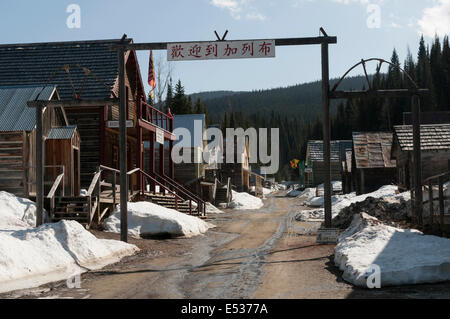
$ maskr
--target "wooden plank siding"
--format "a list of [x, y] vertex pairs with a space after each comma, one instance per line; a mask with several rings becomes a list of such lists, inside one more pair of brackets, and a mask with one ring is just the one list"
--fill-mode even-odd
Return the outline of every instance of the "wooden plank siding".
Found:
[[94, 108], [66, 108], [66, 112], [69, 123], [69, 125], [76, 125], [79, 132], [81, 141], [80, 152], [80, 179], [81, 187], [87, 189], [89, 186], [96, 171], [100, 164], [100, 108]]

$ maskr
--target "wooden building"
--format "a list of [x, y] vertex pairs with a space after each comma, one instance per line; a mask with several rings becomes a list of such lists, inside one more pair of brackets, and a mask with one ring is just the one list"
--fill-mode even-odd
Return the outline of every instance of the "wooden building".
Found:
[[[325, 182], [325, 167], [323, 153], [323, 141], [319, 141], [309, 141], [307, 147], [306, 161], [305, 178], [305, 182], [308, 187], [315, 187]], [[346, 151], [352, 149], [352, 141], [342, 140], [331, 141], [331, 181], [339, 181], [342, 179], [341, 172], [342, 162], [346, 155]]]
[[[110, 49], [111, 45], [117, 44], [120, 40], [100, 40], [50, 43], [0, 45], [0, 85], [42, 85], [49, 83], [57, 86], [61, 101], [83, 100], [100, 100], [118, 97], [118, 61], [116, 51]], [[90, 185], [94, 175], [100, 165], [119, 169], [119, 132], [114, 122], [119, 120], [119, 113], [117, 105], [112, 106], [106, 105], [90, 106], [69, 106], [65, 108], [69, 125], [77, 126], [82, 142], [80, 153], [80, 171], [81, 187], [87, 189]], [[145, 94], [137, 58], [134, 51], [127, 51], [125, 59], [126, 92], [127, 98], [127, 119], [133, 121], [133, 127], [128, 128], [127, 132], [128, 164], [129, 169], [143, 166], [143, 152], [140, 145], [145, 141], [150, 141], [154, 144], [156, 127], [162, 127], [166, 139], [173, 139], [169, 126], [169, 119], [162, 113], [151, 112], [151, 107], [145, 104]], [[132, 42], [131, 38], [126, 40], [128, 42]]]
[[358, 195], [373, 192], [385, 185], [396, 183], [396, 161], [391, 158], [391, 154], [393, 134], [388, 132], [372, 132], [368, 133], [360, 132], [353, 132], [352, 168], [351, 172], [355, 188]]
[[[450, 168], [450, 124], [432, 124], [428, 125], [421, 125], [421, 145], [422, 167], [422, 180], [447, 172]], [[392, 150], [392, 158], [397, 160], [397, 169], [399, 189], [402, 191], [410, 190], [413, 186], [413, 141], [412, 126], [394, 126], [394, 138]]]
[[225, 181], [229, 178], [231, 178], [231, 183], [238, 192], [250, 192], [250, 180], [251, 168], [249, 162], [250, 153], [249, 144], [249, 139], [246, 137], [245, 142], [244, 152], [238, 154], [238, 146], [237, 139], [235, 136], [234, 143], [234, 159], [232, 163], [228, 163], [226, 160], [227, 156], [226, 151], [227, 147], [226, 146], [228, 142], [226, 139], [224, 142], [224, 150], [223, 154], [224, 158], [223, 163], [221, 166], [220, 173], [222, 181]]
[[[27, 102], [38, 97], [42, 100], [52, 100], [60, 98], [55, 86], [33, 86], [9, 87], [1, 86], [0, 91], [0, 190], [7, 191], [21, 197], [31, 197], [35, 196], [36, 155], [35, 151], [36, 139], [36, 110], [27, 107]], [[43, 114], [44, 160], [45, 165], [44, 172], [45, 191], [47, 193], [59, 175], [63, 174], [63, 193], [68, 196], [79, 195], [80, 189], [79, 171], [80, 167], [80, 139], [76, 126], [68, 126], [65, 110], [61, 108], [44, 108]]]
[[[98, 41], [86, 41], [0, 45], [0, 86], [22, 86], [27, 85], [42, 86], [45, 90], [56, 86], [60, 100], [65, 101], [64, 108], [68, 124], [79, 128], [75, 135], [67, 132], [61, 140], [62, 132], [53, 132], [49, 143], [55, 144], [67, 140], [60, 147], [64, 149], [72, 148], [74, 158], [79, 155], [81, 164], [74, 166], [74, 178], [69, 176], [68, 180], [76, 179], [77, 170], [79, 170], [81, 188], [87, 189], [87, 196], [59, 198], [53, 197], [56, 209], [51, 215], [53, 221], [74, 218], [84, 224], [89, 225], [96, 221], [99, 225], [103, 217], [114, 210], [120, 190], [117, 184], [120, 165], [119, 142], [119, 106], [109, 101], [118, 98], [119, 86], [119, 66], [117, 52], [110, 48], [123, 40], [100, 40]], [[166, 155], [164, 148], [165, 142], [169, 141], [169, 153], [176, 139], [173, 133], [173, 118], [146, 103], [146, 96], [135, 51], [130, 50], [125, 52], [125, 80], [126, 90], [128, 175], [130, 190], [129, 200], [138, 194], [154, 200], [148, 193], [144, 194], [148, 182], [153, 196], [165, 196], [168, 192], [173, 195], [170, 205], [180, 208], [185, 200], [196, 201], [199, 215], [204, 213], [204, 203], [180, 184], [174, 180], [174, 169], [171, 157]], [[144, 141], [149, 143], [147, 171], [144, 167]], [[133, 39], [123, 39], [124, 44], [131, 44]], [[82, 141], [78, 154], [77, 139]], [[156, 160], [158, 150], [160, 161]], [[168, 175], [163, 174], [167, 167]], [[168, 202], [165, 198], [160, 204]], [[187, 212], [193, 212], [189, 206]], [[74, 193], [79, 189], [74, 186]], [[159, 193], [155, 194], [158, 185]]]

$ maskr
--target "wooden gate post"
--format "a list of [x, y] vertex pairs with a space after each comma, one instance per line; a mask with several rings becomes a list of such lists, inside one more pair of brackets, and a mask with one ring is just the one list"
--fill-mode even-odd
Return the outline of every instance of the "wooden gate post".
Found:
[[127, 208], [128, 197], [127, 168], [127, 155], [126, 124], [127, 110], [125, 74], [125, 50], [122, 46], [118, 51], [119, 77], [119, 125], [120, 163], [120, 205], [121, 227], [121, 241], [126, 242], [128, 241], [128, 222], [127, 217], [128, 213]]
[[44, 189], [43, 172], [44, 168], [43, 139], [43, 123], [42, 116], [43, 107], [39, 104], [36, 108], [36, 194], [37, 214], [36, 227], [43, 225], [44, 221]]
[[414, 199], [415, 203], [414, 208], [414, 215], [419, 225], [423, 225], [423, 204], [422, 181], [421, 152], [421, 140], [420, 112], [420, 99], [418, 95], [413, 95], [411, 102], [412, 104], [413, 131], [413, 159], [414, 163], [413, 167], [414, 171]]
[[325, 228], [331, 228], [332, 217], [331, 186], [331, 156], [330, 133], [330, 109], [329, 86], [329, 66], [328, 43], [321, 43], [322, 55], [322, 86], [323, 118], [323, 154], [325, 169], [324, 194], [325, 223]]

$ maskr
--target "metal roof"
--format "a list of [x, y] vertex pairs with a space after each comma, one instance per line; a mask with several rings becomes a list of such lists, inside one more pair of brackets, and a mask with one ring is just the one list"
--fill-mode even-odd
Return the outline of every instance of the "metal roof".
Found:
[[392, 168], [396, 167], [396, 161], [391, 158], [391, 153], [393, 138], [393, 134], [388, 132], [375, 132], [371, 133], [353, 132], [353, 137], [354, 151], [356, 162], [356, 168], [360, 169], [369, 168]]
[[[176, 130], [181, 131], [180, 129], [184, 129], [188, 130], [191, 136], [191, 141], [183, 140], [175, 143], [178, 147], [198, 147], [202, 148], [204, 140], [206, 140], [206, 136], [204, 134], [205, 122], [206, 122], [205, 118], [205, 114], [188, 114], [184, 115], [174, 115], [174, 133], [177, 134]], [[195, 136], [195, 131], [196, 125], [201, 131]], [[179, 138], [177, 135], [177, 139]]]
[[[346, 154], [346, 150], [353, 148], [352, 147], [352, 141], [342, 140], [336, 141], [330, 141], [331, 149], [331, 161], [337, 162], [341, 162], [342, 159], [345, 159]], [[323, 161], [323, 141], [308, 141], [308, 161], [312, 162], [313, 161]]]
[[39, 100], [50, 100], [55, 95], [56, 91], [55, 86], [48, 86], [44, 88], [41, 86], [6, 87], [0, 87], [0, 131], [31, 131], [35, 128], [36, 122], [36, 110], [27, 106], [27, 102], [36, 98], [40, 92]]
[[[421, 151], [434, 150], [450, 150], [450, 124], [432, 124], [430, 125], [421, 125]], [[394, 132], [396, 139], [399, 143], [401, 151], [413, 151], [413, 137], [412, 126], [394, 126]]]
[[[109, 50], [112, 44], [117, 44], [120, 40], [105, 40], [101, 41], [85, 41], [50, 43], [20, 44], [0, 45], [0, 86], [9, 85], [43, 85], [49, 82], [57, 85], [61, 100], [73, 100], [73, 94], [72, 87], [65, 71], [61, 70], [52, 78], [56, 71], [66, 65], [78, 65], [88, 68], [99, 80], [98, 82], [93, 75], [88, 77], [82, 92], [82, 98], [91, 99], [101, 99], [110, 97], [118, 75], [118, 61], [116, 51]], [[74, 86], [78, 90], [82, 87], [85, 75], [82, 69], [73, 66], [70, 70], [70, 76]]]
[[76, 131], [77, 127], [75, 126], [68, 126], [66, 127], [52, 128], [49, 133], [47, 139], [55, 140], [64, 139], [71, 139], [74, 135]]

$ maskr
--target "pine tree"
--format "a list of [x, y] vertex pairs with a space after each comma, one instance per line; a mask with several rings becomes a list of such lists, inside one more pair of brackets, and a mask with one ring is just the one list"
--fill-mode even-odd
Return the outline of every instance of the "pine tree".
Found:
[[172, 78], [170, 78], [169, 83], [167, 89], [166, 99], [164, 105], [165, 110], [164, 110], [167, 114], [169, 107], [173, 113], [173, 91]]

